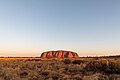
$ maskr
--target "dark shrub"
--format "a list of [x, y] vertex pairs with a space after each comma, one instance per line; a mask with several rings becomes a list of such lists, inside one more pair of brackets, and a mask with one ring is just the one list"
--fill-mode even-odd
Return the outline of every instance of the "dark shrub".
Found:
[[84, 68], [88, 71], [95, 71], [95, 72], [99, 71], [99, 72], [103, 71], [108, 67], [106, 63], [101, 62], [97, 61], [93, 61], [89, 62], [87, 66]]
[[75, 60], [71, 63], [76, 64], [80, 64], [84, 62], [81, 60]]
[[72, 77], [72, 80], [82, 80], [81, 76], [77, 75], [76, 75]]
[[34, 61], [41, 61], [41, 59], [34, 59]]
[[65, 67], [65, 71], [68, 71], [68, 67]]
[[98, 78], [98, 80], [109, 80], [109, 77], [105, 75], [99, 75]]
[[51, 77], [53, 78], [51, 79], [55, 80], [58, 80], [59, 78], [59, 76], [55, 75]]
[[106, 63], [101, 61], [93, 61], [89, 62], [85, 68], [85, 70], [89, 71], [102, 72], [106, 73], [107, 74], [120, 74], [120, 63], [118, 62], [110, 62]]
[[20, 77], [22, 78], [27, 76], [28, 74], [28, 72], [24, 71], [20, 73]]
[[5, 73], [4, 72], [0, 70], [0, 77], [6, 76], [5, 75]]
[[25, 61], [41, 61], [41, 59], [28, 59]]
[[43, 71], [41, 74], [44, 76], [48, 76], [50, 72], [48, 71]]
[[71, 62], [71, 60], [69, 59], [65, 59], [62, 61], [66, 64], [70, 64]]
[[120, 63], [112, 62], [110, 62], [107, 69], [105, 69], [105, 72], [111, 74], [120, 74]]
[[5, 75], [4, 80], [12, 80], [10, 76], [6, 76]]

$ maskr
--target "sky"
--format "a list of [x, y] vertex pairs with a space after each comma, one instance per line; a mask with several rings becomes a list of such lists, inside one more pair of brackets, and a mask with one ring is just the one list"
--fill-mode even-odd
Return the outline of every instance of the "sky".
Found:
[[77, 52], [80, 56], [90, 56], [111, 55], [119, 55], [120, 53], [120, 0], [0, 0], [0, 56], [29, 56], [34, 57], [32, 56], [37, 56], [39, 57], [42, 52], [50, 50], [68, 50]]

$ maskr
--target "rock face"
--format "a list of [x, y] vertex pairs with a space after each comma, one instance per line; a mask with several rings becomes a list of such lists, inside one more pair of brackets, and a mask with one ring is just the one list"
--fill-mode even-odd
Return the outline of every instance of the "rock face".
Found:
[[57, 51], [50, 51], [44, 52], [41, 54], [41, 58], [78, 58], [79, 57], [77, 53], [70, 51], [59, 50]]

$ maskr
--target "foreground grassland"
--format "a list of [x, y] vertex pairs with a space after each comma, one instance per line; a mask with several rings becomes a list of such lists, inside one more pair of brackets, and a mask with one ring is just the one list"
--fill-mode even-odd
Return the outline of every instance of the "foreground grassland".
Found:
[[120, 59], [118, 58], [87, 58], [69, 59], [49, 59], [31, 58], [0, 58], [0, 80], [120, 80]]

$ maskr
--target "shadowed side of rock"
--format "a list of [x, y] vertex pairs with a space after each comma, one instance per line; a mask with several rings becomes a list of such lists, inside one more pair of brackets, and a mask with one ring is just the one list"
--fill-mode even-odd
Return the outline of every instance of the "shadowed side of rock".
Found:
[[50, 51], [44, 52], [41, 54], [41, 58], [78, 58], [79, 57], [77, 53], [76, 52], [68, 51], [58, 50], [60, 51]]

